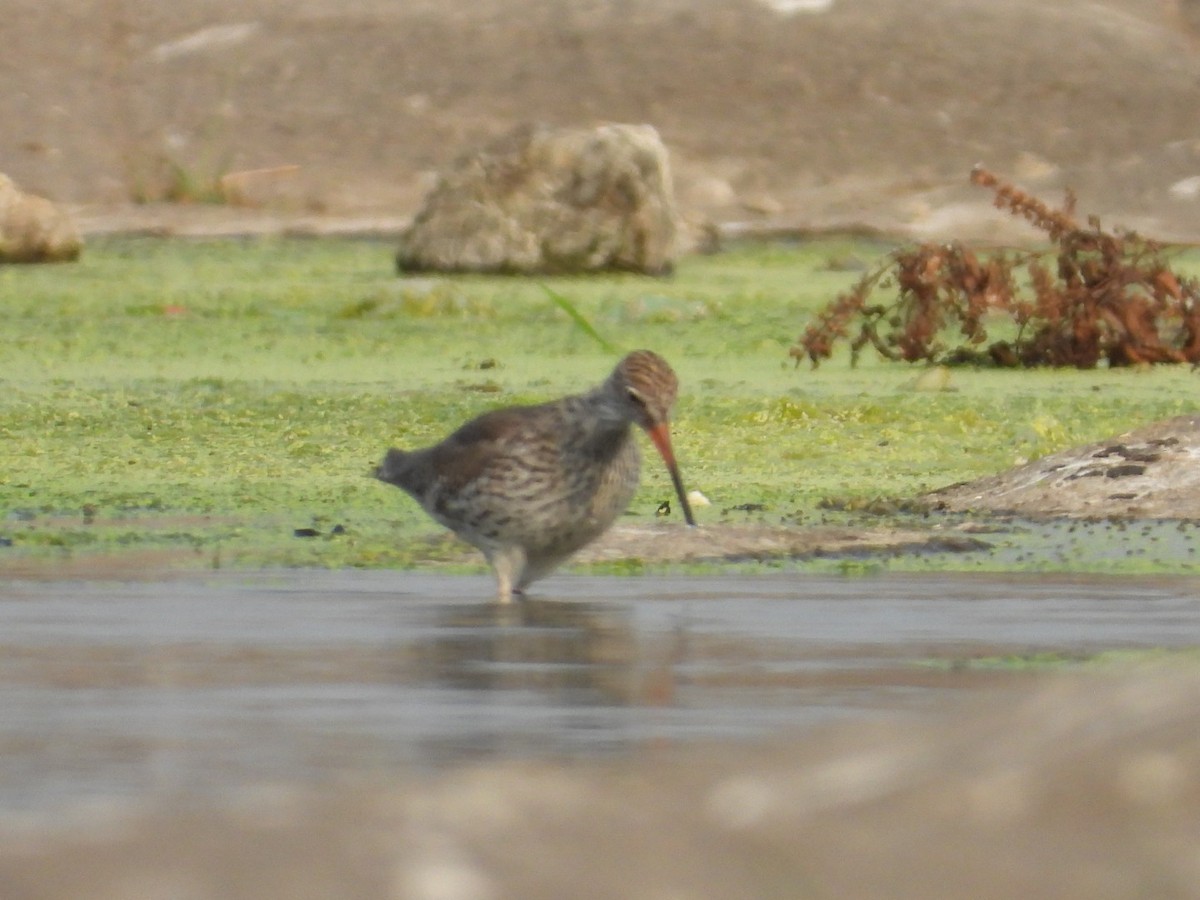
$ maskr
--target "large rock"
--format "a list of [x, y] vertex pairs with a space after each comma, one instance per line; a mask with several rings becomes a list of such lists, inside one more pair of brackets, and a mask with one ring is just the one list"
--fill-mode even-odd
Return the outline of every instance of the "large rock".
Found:
[[403, 235], [396, 257], [400, 272], [431, 271], [517, 273], [569, 273], [619, 270], [658, 274], [670, 272], [676, 255], [677, 216], [667, 152], [653, 126], [611, 124], [592, 129], [558, 129], [524, 125], [493, 143], [456, 161], [439, 179], [416, 218]]
[[22, 263], [72, 261], [78, 258], [82, 245], [81, 238], [71, 217], [61, 208], [45, 198], [23, 192], [17, 188], [7, 176], [0, 174], [0, 263]]
[[922, 499], [936, 509], [951, 512], [982, 512], [1019, 515], [1034, 518], [1066, 516], [1097, 519], [1106, 518], [1200, 519], [1200, 416], [1189, 414], [1162, 421], [1105, 440], [1051, 454], [999, 474], [964, 483], [952, 485], [925, 495]]

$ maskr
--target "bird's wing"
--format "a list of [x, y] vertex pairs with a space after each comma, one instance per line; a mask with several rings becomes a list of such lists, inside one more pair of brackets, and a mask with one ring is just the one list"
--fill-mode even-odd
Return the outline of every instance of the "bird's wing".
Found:
[[540, 406], [505, 408], [486, 413], [466, 423], [440, 443], [431, 448], [429, 462], [436, 476], [446, 488], [452, 491], [459, 490], [490, 470], [501, 469], [543, 452], [555, 439], [555, 418], [551, 403]]

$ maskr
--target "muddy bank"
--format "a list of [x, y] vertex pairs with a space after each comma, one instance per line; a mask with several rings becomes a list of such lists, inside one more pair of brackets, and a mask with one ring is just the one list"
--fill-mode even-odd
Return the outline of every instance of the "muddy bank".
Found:
[[[624, 562], [635, 566], [698, 563], [730, 563], [769, 560], [856, 559], [887, 556], [970, 553], [989, 549], [988, 537], [972, 535], [969, 527], [955, 522], [925, 528], [872, 526], [776, 526], [715, 523], [692, 529], [677, 523], [659, 522], [636, 524], [626, 522], [618, 524], [571, 559], [572, 566]], [[10, 553], [2, 562], [0, 577], [31, 579], [170, 579], [213, 566], [213, 556], [192, 550], [160, 549], [47, 555]], [[483, 557], [475, 549], [453, 537], [448, 531], [420, 537], [417, 542], [430, 548], [430, 561], [421, 567], [428, 570], [447, 565], [484, 565]], [[156, 518], [141, 517], [137, 527], [149, 530], [160, 526]], [[160, 517], [173, 522], [175, 517]]]
[[689, 562], [732, 562], [771, 559], [802, 559], [818, 557], [847, 557], [917, 553], [967, 552], [986, 549], [988, 544], [953, 527], [928, 530], [867, 527], [799, 527], [741, 526], [717, 524], [694, 529], [672, 525], [641, 525], [619, 524], [577, 555], [576, 562], [588, 563], [634, 560], [650, 563]]

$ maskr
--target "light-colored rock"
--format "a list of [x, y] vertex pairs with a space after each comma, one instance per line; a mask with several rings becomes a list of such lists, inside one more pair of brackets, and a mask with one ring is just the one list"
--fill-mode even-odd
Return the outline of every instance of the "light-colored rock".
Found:
[[954, 512], [988, 512], [1038, 517], [1067, 516], [1090, 518], [1200, 519], [1200, 416], [1185, 414], [1098, 442], [1057, 452], [992, 476], [939, 489], [921, 498], [936, 509]]
[[82, 245], [79, 233], [72, 219], [61, 207], [42, 197], [26, 193], [17, 188], [7, 176], [0, 174], [0, 263], [16, 263], [72, 261], [78, 258]]
[[591, 129], [561, 129], [525, 125], [479, 150], [462, 157], [442, 173], [419, 214], [401, 237], [396, 260], [400, 272], [449, 271], [514, 273], [571, 273], [616, 270], [661, 274], [670, 271], [676, 258], [678, 221], [667, 151], [654, 128], [648, 125], [607, 124]]

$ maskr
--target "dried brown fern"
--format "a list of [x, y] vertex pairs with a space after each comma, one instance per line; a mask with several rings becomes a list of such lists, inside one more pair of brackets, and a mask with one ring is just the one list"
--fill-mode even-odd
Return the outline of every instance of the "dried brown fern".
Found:
[[[789, 353], [798, 361], [807, 357], [814, 367], [829, 356], [838, 340], [849, 340], [853, 363], [867, 344], [894, 361], [1092, 368], [1104, 359], [1111, 366], [1149, 363], [1200, 362], [1200, 292], [1194, 279], [1182, 279], [1170, 270], [1161, 245], [1130, 232], [1106, 232], [1093, 216], [1083, 228], [1074, 217], [1074, 197], [1069, 192], [1063, 209], [1056, 209], [977, 166], [971, 173], [971, 182], [995, 191], [995, 204], [1041, 228], [1056, 246], [1053, 269], [1038, 252], [999, 252], [983, 258], [960, 243], [919, 245], [891, 253], [882, 264], [818, 313]], [[1006, 318], [1017, 326], [1014, 340], [988, 342], [987, 320]], [[896, 286], [897, 292], [890, 304], [869, 304], [871, 293], [879, 286]], [[1030, 287], [1023, 295], [1015, 289], [1021, 270]], [[954, 328], [961, 339], [953, 347], [944, 343]]]

